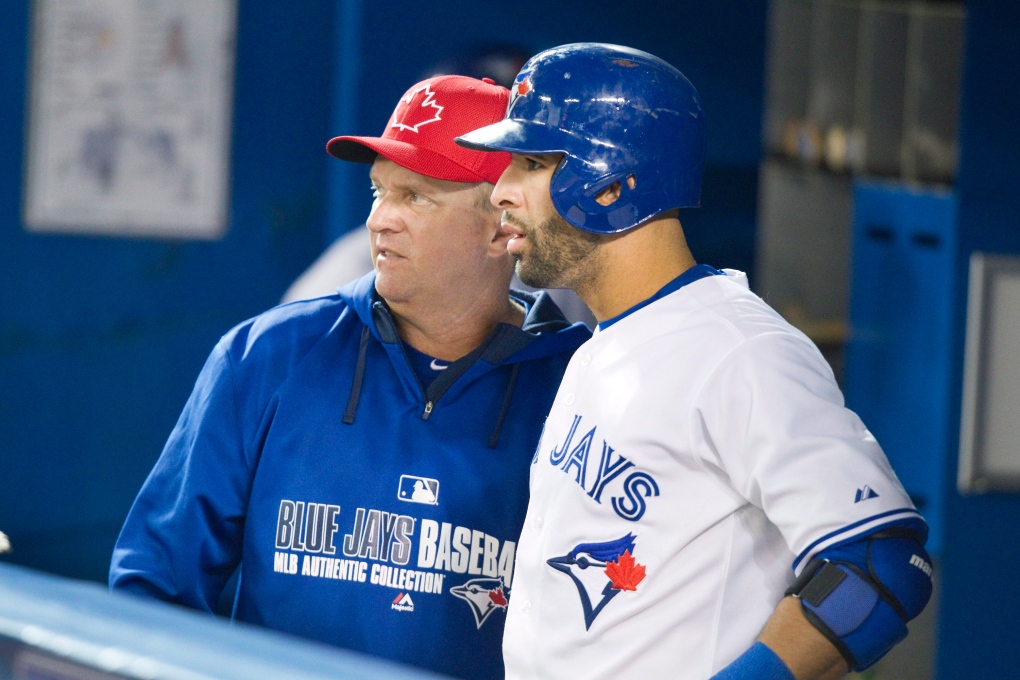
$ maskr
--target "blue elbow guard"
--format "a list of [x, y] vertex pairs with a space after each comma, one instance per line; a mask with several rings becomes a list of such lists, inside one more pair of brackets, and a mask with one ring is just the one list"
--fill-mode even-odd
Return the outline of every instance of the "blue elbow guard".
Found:
[[918, 615], [927, 603], [932, 591], [930, 558], [913, 532], [895, 528], [881, 531], [822, 552], [810, 562], [786, 594], [799, 597], [805, 617], [837, 647], [853, 671], [869, 668], [907, 635], [906, 623]]

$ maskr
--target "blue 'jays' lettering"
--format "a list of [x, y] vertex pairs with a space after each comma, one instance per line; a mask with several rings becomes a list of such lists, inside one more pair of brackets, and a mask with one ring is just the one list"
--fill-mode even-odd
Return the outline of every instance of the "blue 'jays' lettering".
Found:
[[[572, 475], [575, 482], [585, 490], [590, 498], [601, 504], [602, 493], [608, 485], [633, 467], [634, 463], [620, 453], [614, 461], [614, 448], [603, 440], [600, 457], [597, 463], [592, 459], [594, 479], [589, 482], [589, 460], [597, 427], [593, 427], [572, 447], [573, 441], [582, 417], [576, 414], [562, 445], [553, 448], [548, 455], [550, 464], [560, 468], [565, 474]], [[618, 516], [631, 521], [637, 521], [642, 517], [647, 507], [646, 498], [659, 496], [659, 486], [649, 473], [635, 470], [625, 477], [622, 483], [622, 494], [611, 497], [611, 505]]]

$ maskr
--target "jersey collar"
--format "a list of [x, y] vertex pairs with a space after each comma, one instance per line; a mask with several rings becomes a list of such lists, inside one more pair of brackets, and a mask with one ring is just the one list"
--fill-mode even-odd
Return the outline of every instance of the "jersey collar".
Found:
[[653, 295], [645, 300], [636, 304], [622, 313], [598, 324], [598, 330], [604, 331], [617, 322], [655, 301], [668, 295], [693, 282], [705, 277], [717, 275], [724, 275], [724, 273], [706, 264], [699, 264], [690, 268], [675, 278]]

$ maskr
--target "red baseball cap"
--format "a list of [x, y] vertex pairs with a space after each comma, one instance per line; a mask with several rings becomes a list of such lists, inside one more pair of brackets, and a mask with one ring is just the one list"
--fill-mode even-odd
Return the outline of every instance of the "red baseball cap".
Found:
[[463, 134], [503, 119], [509, 102], [510, 91], [488, 79], [479, 80], [463, 76], [438, 76], [421, 81], [408, 90], [398, 103], [381, 137], [341, 136], [330, 140], [326, 146], [328, 153], [339, 159], [362, 163], [372, 163], [379, 154], [416, 173], [443, 180], [472, 183], [486, 181], [495, 184], [510, 162], [510, 153], [493, 153], [471, 150], [455, 144], [454, 139]]

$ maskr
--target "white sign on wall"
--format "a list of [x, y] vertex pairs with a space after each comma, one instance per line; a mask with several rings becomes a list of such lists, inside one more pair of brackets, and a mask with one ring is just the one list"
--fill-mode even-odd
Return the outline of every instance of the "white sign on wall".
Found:
[[219, 239], [226, 229], [229, 188], [229, 159], [236, 25], [236, 0], [35, 0], [35, 10], [25, 194], [25, 222], [29, 231], [203, 239]]

